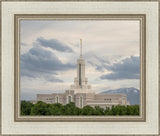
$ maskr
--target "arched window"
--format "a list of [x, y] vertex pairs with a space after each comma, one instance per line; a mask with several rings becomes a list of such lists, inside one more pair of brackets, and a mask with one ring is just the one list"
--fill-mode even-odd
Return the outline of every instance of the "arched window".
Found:
[[81, 109], [83, 106], [83, 99], [82, 95], [79, 99], [80, 101], [80, 105], [79, 105]]
[[72, 102], [71, 101], [71, 96], [68, 96], [68, 103]]
[[57, 95], [56, 99], [56, 103], [59, 103], [59, 97]]

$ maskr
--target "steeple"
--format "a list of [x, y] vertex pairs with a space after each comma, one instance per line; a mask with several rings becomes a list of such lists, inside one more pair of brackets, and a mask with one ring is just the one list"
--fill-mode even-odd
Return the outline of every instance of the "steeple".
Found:
[[88, 86], [88, 80], [85, 76], [85, 60], [82, 56], [82, 39], [80, 39], [80, 57], [81, 58], [77, 59], [77, 77], [75, 77], [74, 81], [74, 85], [70, 87], [72, 88], [70, 89], [76, 89], [82, 92], [85, 91], [86, 91], [91, 88], [89, 84]]
[[82, 57], [82, 39], [80, 39], [80, 57]]

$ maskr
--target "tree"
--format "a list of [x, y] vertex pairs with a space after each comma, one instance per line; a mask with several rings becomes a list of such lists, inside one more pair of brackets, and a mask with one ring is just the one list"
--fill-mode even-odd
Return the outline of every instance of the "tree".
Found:
[[46, 102], [38, 101], [31, 109], [31, 115], [49, 115], [49, 111], [50, 113], [49, 108], [49, 104], [44, 103]]
[[69, 103], [64, 106], [64, 109], [65, 113], [64, 111], [65, 115], [77, 115], [81, 114], [81, 110], [77, 107], [76, 108], [75, 103], [71, 102]]
[[139, 105], [126, 105], [128, 106], [120, 105], [112, 106], [111, 108], [107, 107], [104, 109], [99, 106], [95, 106], [94, 108], [88, 105], [82, 108], [79, 108], [75, 106], [75, 103], [71, 102], [65, 105], [63, 105], [59, 103], [52, 104], [48, 104], [44, 102], [40, 101], [35, 104], [33, 104], [29, 102], [25, 101], [21, 101], [21, 115], [107, 115], [105, 116], [109, 115], [109, 116], [113, 115], [117, 116], [117, 115], [121, 116], [126, 115], [130, 116], [129, 115], [135, 116], [139, 115]]
[[104, 109], [99, 106], [95, 106], [95, 115], [104, 115]]
[[84, 107], [83, 107], [82, 111], [82, 115], [94, 115], [95, 113], [95, 112], [94, 108], [88, 105]]
[[134, 114], [135, 115], [139, 115], [139, 105], [135, 105], [134, 108], [133, 112]]
[[62, 104], [58, 103], [54, 104], [49, 104], [48, 109], [48, 115], [63, 115], [63, 108], [64, 108]]
[[35, 105], [31, 103], [32, 102], [26, 101], [21, 101], [21, 115], [30, 115], [31, 113], [31, 108]]

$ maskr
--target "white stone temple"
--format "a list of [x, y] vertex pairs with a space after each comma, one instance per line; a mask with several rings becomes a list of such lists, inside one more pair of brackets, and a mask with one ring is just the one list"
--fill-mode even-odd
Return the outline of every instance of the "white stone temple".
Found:
[[65, 91], [65, 93], [61, 93], [43, 94], [37, 94], [37, 98], [36, 101], [31, 101], [34, 103], [41, 101], [48, 103], [60, 103], [64, 105], [71, 102], [74, 102], [77, 107], [82, 108], [87, 105], [89, 105], [93, 107], [98, 106], [102, 107], [103, 108], [110, 107], [113, 105], [129, 105], [129, 103], [127, 100], [126, 94], [98, 94], [95, 92], [91, 90], [91, 86], [89, 85], [88, 84], [88, 80], [85, 76], [85, 61], [82, 55], [82, 40], [80, 39], [81, 50], [80, 51], [80, 56], [78, 60], [77, 61], [77, 77], [74, 78], [74, 83], [75, 84], [71, 85], [70, 89]]

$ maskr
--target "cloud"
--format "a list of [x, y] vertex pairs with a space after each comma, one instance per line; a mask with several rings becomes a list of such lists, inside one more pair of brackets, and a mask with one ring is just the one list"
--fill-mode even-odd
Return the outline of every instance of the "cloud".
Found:
[[21, 46], [26, 46], [28, 44], [26, 44], [22, 42], [21, 41]]
[[104, 68], [103, 67], [99, 65], [94, 63], [91, 61], [87, 61], [91, 66], [95, 67], [96, 70], [101, 72], [105, 71], [103, 70]]
[[54, 50], [56, 50], [62, 52], [73, 52], [72, 48], [69, 47], [65, 44], [61, 42], [56, 39], [44, 39], [43, 37], [39, 37], [38, 39], [37, 37], [37, 42], [42, 46], [50, 48]]
[[32, 78], [44, 78], [48, 81], [53, 82], [61, 82], [63, 81], [57, 78], [56, 77], [58, 71], [65, 71], [70, 69], [74, 69], [76, 66], [72, 64], [68, 63], [65, 64], [61, 62], [57, 56], [52, 52], [48, 50], [46, 50], [40, 46], [34, 46], [34, 47], [30, 49], [27, 53], [21, 55], [21, 76], [26, 76]]
[[106, 65], [111, 65], [115, 60], [121, 58], [118, 56], [113, 56], [111, 57], [107, 56], [103, 57], [105, 56], [99, 56], [101, 55], [98, 56], [92, 53], [91, 56], [87, 54], [87, 59], [88, 57], [87, 63], [89, 63], [93, 68], [94, 66], [96, 70], [100, 72], [104, 72]]
[[115, 63], [112, 65], [105, 65], [105, 68], [110, 71], [112, 72], [112, 73], [104, 75], [103, 75], [99, 78], [103, 79], [114, 80], [129, 79], [139, 79], [139, 62], [140, 64], [139, 57], [137, 56], [131, 56], [128, 58], [126, 58], [121, 61], [122, 62]]
[[63, 80], [57, 78], [48, 74], [44, 74], [43, 76], [47, 81], [52, 82], [63, 82]]

